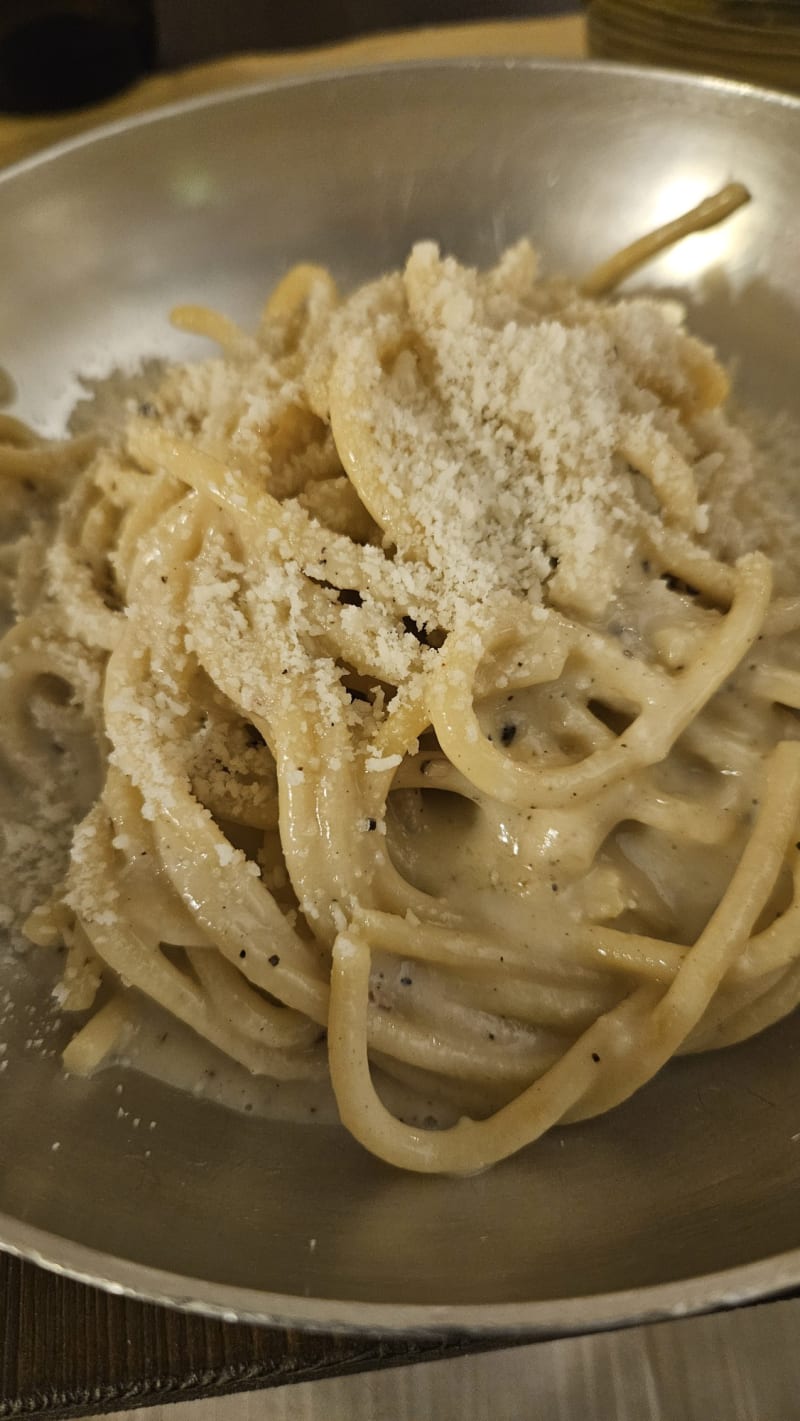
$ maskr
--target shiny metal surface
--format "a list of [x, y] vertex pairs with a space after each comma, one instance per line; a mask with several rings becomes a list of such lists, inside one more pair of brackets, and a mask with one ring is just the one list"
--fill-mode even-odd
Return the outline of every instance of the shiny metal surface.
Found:
[[[467, 259], [487, 262], [505, 242], [530, 231], [551, 263], [575, 272], [733, 176], [750, 185], [755, 201], [721, 230], [692, 238], [647, 271], [646, 283], [690, 294], [697, 326], [737, 359], [746, 394], [774, 407], [795, 399], [800, 365], [800, 104], [744, 88], [612, 67], [489, 62], [387, 70], [239, 92], [125, 124], [20, 167], [0, 179], [0, 359], [18, 379], [18, 410], [44, 427], [57, 428], [77, 391], [76, 377], [144, 354], [185, 352], [190, 343], [166, 327], [165, 311], [175, 300], [206, 300], [248, 320], [269, 283], [295, 258], [326, 260], [345, 285], [400, 261], [413, 238], [432, 235]], [[56, 1059], [29, 1044], [39, 1039], [42, 989], [27, 980], [24, 966], [1, 969], [17, 1005], [1, 1030], [10, 1064], [0, 1075], [0, 1239], [7, 1247], [110, 1286], [225, 1314], [355, 1327], [516, 1328], [556, 1333], [688, 1312], [800, 1284], [800, 1108], [797, 1022], [789, 1021], [739, 1049], [674, 1064], [635, 1099], [604, 1119], [560, 1131], [487, 1175], [464, 1181], [408, 1177], [378, 1164], [336, 1129], [263, 1123], [207, 1105], [138, 1077], [105, 1075], [89, 1083], [63, 1079]]]

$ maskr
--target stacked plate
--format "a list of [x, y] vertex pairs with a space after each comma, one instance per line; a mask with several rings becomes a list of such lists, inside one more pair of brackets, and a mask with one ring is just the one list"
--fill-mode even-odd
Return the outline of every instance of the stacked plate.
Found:
[[588, 19], [590, 50], [594, 56], [658, 64], [716, 74], [800, 93], [800, 5], [797, 0], [591, 0]]

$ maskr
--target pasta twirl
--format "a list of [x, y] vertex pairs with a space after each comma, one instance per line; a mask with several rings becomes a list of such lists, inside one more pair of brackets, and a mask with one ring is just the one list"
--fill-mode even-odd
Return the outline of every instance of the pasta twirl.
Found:
[[[89, 1074], [134, 1038], [146, 996], [248, 1071], [283, 1081], [331, 1080], [343, 1123], [371, 1151], [401, 1168], [469, 1173], [502, 1159], [551, 1127], [609, 1109], [644, 1084], [673, 1054], [731, 1044], [792, 1010], [800, 993], [800, 737], [800, 604], [792, 570], [793, 522], [767, 482], [754, 522], [751, 484], [771, 473], [725, 408], [727, 376], [672, 302], [595, 296], [680, 232], [670, 227], [576, 285], [539, 276], [534, 250], [522, 241], [482, 274], [420, 243], [400, 271], [342, 298], [326, 270], [297, 266], [270, 296], [254, 335], [202, 307], [181, 306], [175, 321], [220, 343], [219, 357], [165, 370], [155, 391], [116, 426], [49, 446], [9, 417], [0, 426], [0, 468], [12, 492], [28, 482], [62, 494], [53, 527], [5, 550], [3, 567], [16, 582], [18, 619], [2, 643], [0, 697], [5, 756], [16, 787], [50, 781], [54, 801], [82, 793], [65, 875], [26, 920], [32, 941], [67, 948], [59, 998], [64, 1009], [88, 1013], [66, 1050], [69, 1071]], [[718, 220], [747, 195], [734, 186], [692, 220]], [[400, 1082], [407, 1107], [389, 1109], [385, 1083]]]

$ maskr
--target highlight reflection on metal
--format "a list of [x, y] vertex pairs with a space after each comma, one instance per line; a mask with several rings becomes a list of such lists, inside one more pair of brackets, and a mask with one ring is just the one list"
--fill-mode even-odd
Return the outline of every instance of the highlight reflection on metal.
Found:
[[[719, 232], [693, 239], [635, 279], [696, 297], [694, 325], [738, 360], [745, 393], [773, 407], [797, 399], [800, 315], [800, 103], [736, 86], [612, 67], [497, 62], [399, 68], [240, 91], [118, 126], [22, 166], [0, 179], [0, 328], [18, 389], [17, 411], [46, 427], [57, 428], [77, 391], [77, 372], [128, 363], [139, 354], [185, 354], [193, 342], [168, 328], [164, 314], [174, 301], [209, 301], [243, 320], [253, 319], [267, 286], [295, 259], [326, 260], [345, 286], [400, 262], [414, 238], [433, 236], [468, 260], [487, 262], [503, 242], [529, 231], [548, 261], [578, 274], [658, 220], [736, 176], [755, 199]], [[0, 994], [10, 985], [17, 1007], [4, 1031], [10, 1065], [0, 1077], [0, 1241], [36, 1259], [117, 1288], [228, 1315], [377, 1328], [520, 1328], [554, 1333], [692, 1311], [800, 1284], [800, 1166], [796, 1025], [790, 1021], [738, 1049], [677, 1062], [636, 1098], [606, 1118], [559, 1131], [489, 1174], [466, 1181], [410, 1177], [387, 1170], [334, 1128], [268, 1123], [222, 1111], [140, 1077], [107, 1074], [89, 1083], [63, 1079], [56, 1059], [25, 1049], [47, 988], [3, 964]], [[131, 1126], [134, 1117], [158, 1122], [145, 1136]], [[43, 209], [61, 214], [58, 225], [39, 221]], [[191, 184], [180, 174], [203, 174], [203, 192]], [[127, 1114], [118, 1117], [120, 1083]]]
[[[704, 273], [715, 268], [723, 269], [735, 256], [740, 240], [735, 223], [726, 221], [713, 228], [697, 233], [677, 244], [660, 258], [659, 280], [679, 286], [689, 286], [701, 278]], [[665, 182], [655, 193], [650, 217], [644, 226], [655, 228], [672, 219], [678, 213], [689, 210], [709, 194], [702, 171], [698, 172], [692, 164], [683, 175]]]
[[191, 208], [200, 209], [212, 202], [217, 194], [213, 177], [201, 164], [196, 166], [179, 169], [175, 174], [172, 185], [172, 194], [177, 204]]

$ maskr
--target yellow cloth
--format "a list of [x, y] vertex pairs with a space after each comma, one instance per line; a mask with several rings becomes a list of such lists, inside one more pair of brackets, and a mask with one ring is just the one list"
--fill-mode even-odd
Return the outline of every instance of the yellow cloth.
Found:
[[388, 62], [485, 56], [577, 58], [586, 54], [585, 23], [580, 15], [540, 20], [505, 21], [412, 30], [370, 36], [322, 48], [276, 54], [246, 54], [148, 78], [108, 103], [64, 115], [26, 118], [0, 114], [0, 167], [48, 145], [104, 122], [195, 95], [258, 80]]

